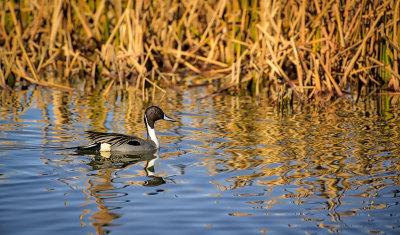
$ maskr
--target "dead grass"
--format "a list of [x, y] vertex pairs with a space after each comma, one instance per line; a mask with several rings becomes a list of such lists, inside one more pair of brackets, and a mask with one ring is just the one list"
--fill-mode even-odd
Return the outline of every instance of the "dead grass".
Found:
[[[4, 89], [11, 89], [21, 83], [28, 83], [65, 90], [84, 89], [102, 81], [107, 92], [116, 83], [135, 88], [141, 96], [149, 88], [162, 92], [169, 87], [211, 84], [216, 87], [214, 92], [248, 90], [255, 95], [266, 95], [279, 103], [292, 102], [294, 98], [304, 100], [338, 97], [362, 87], [376, 87], [396, 92], [400, 92], [399, 57], [400, 53], [399, 0], [370, 1], [366, 0], [341, 1], [337, 0], [236, 1], [174, 0], [135, 1], [105, 0], [79, 1], [42, 0], [25, 1], [6, 1], [0, 4], [0, 86]], [[42, 74], [55, 71], [57, 79], [49, 80]], [[74, 86], [74, 80], [84, 80], [85, 88]]]

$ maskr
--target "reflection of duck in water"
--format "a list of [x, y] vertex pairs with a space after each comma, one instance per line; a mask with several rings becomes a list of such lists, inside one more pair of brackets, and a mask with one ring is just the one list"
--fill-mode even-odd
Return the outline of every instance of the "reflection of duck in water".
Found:
[[151, 178], [151, 179], [144, 181], [146, 182], [142, 185], [145, 186], [157, 186], [163, 184], [164, 184], [167, 182], [163, 179], [165, 178], [159, 177], [154, 175], [154, 165], [156, 161], [159, 157], [158, 154], [158, 150], [156, 154], [155, 154], [157, 157], [147, 161], [147, 163], [145, 169], [147, 176]]
[[[87, 186], [83, 188], [86, 195], [91, 195], [97, 205], [98, 210], [93, 212], [89, 210], [85, 210], [81, 216], [81, 220], [85, 214], [90, 214], [89, 218], [93, 221], [89, 224], [96, 228], [97, 234], [104, 234], [112, 231], [106, 228], [118, 225], [114, 221], [124, 215], [117, 212], [120, 206], [129, 201], [126, 199], [129, 191], [124, 188], [130, 185], [157, 186], [167, 182], [161, 177], [155, 176], [154, 171], [154, 164], [159, 157], [158, 150], [140, 154], [113, 153], [96, 152], [83, 154], [92, 159], [88, 164], [91, 168], [85, 184]], [[129, 166], [140, 164], [145, 161], [146, 163], [145, 169], [136, 175], [138, 179], [142, 179], [143, 175], [147, 176], [147, 180], [138, 182], [133, 180], [120, 182], [120, 180], [114, 181], [118, 178], [122, 179], [126, 178], [120, 172], [126, 172], [131, 171]], [[149, 192], [149, 194], [158, 194], [161, 190], [156, 188], [156, 192]], [[135, 178], [135, 176], [128, 175], [130, 179]], [[113, 203], [118, 202], [117, 206]]]
[[88, 131], [89, 138], [94, 142], [86, 146], [82, 146], [78, 147], [78, 150], [83, 151], [89, 151], [112, 152], [124, 152], [124, 153], [153, 151], [159, 148], [159, 143], [156, 136], [155, 131], [155, 122], [162, 119], [165, 120], [175, 122], [175, 120], [165, 115], [163, 111], [159, 108], [155, 106], [151, 106], [145, 110], [144, 120], [147, 131], [147, 139], [145, 140], [135, 136], [121, 134], [115, 133], [103, 133]]
[[144, 169], [146, 173], [146, 176], [150, 178], [143, 183], [143, 186], [158, 186], [167, 182], [161, 177], [155, 176], [154, 171], [154, 165], [156, 161], [159, 157], [158, 150], [154, 150], [154, 151], [142, 153], [131, 154], [116, 152], [96, 152], [96, 154], [92, 154], [88, 155], [92, 160], [88, 165], [92, 167], [92, 170], [109, 169], [122, 169], [130, 165], [134, 165], [141, 162], [146, 161], [146, 165]]

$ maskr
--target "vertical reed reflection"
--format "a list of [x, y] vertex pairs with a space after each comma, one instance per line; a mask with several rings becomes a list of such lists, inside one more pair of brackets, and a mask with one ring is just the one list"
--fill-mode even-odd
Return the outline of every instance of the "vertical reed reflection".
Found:
[[[239, 189], [251, 188], [255, 186], [263, 187], [265, 191], [262, 209], [271, 209], [280, 205], [283, 201], [292, 200], [298, 205], [305, 205], [312, 211], [328, 211], [332, 217], [332, 221], [320, 222], [319, 226], [327, 228], [333, 232], [338, 230], [332, 222], [339, 221], [345, 216], [354, 216], [359, 210], [379, 210], [388, 206], [380, 197], [397, 197], [395, 193], [399, 186], [400, 175], [399, 160], [400, 132], [398, 112], [388, 107], [384, 110], [376, 106], [381, 103], [374, 100], [366, 100], [359, 106], [343, 101], [324, 108], [309, 106], [295, 108], [293, 114], [276, 117], [275, 110], [256, 104], [253, 99], [248, 100], [241, 98], [239, 102], [237, 97], [221, 97], [204, 101], [200, 116], [191, 116], [188, 124], [194, 129], [201, 130], [207, 126], [208, 132], [196, 131], [195, 139], [205, 144], [187, 151], [197, 154], [207, 152], [206, 156], [201, 156], [201, 162], [207, 169], [210, 175], [219, 176], [211, 182], [216, 184], [220, 190], [235, 192]], [[252, 215], [253, 213], [237, 213], [233, 211], [231, 215], [237, 216]], [[305, 220], [315, 221], [312, 214], [303, 216]], [[250, 199], [254, 194], [238, 194]], [[353, 203], [351, 198], [358, 198], [359, 202]], [[251, 205], [261, 201], [249, 201]], [[230, 176], [225, 179], [225, 174]]]

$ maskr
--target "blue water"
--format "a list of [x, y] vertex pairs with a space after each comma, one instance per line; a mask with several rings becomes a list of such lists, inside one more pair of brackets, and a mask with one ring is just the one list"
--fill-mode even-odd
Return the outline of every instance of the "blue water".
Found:
[[[96, 94], [67, 93], [30, 87], [26, 90], [2, 91], [0, 125], [0, 234], [197, 234], [201, 233], [214, 234], [326, 234], [330, 233], [351, 234], [400, 234], [400, 162], [399, 113], [396, 106], [382, 112], [372, 105], [361, 107], [346, 102], [325, 109], [315, 108], [298, 108], [282, 114], [265, 101], [252, 98], [222, 95], [200, 99], [208, 92], [203, 89], [194, 89], [179, 93], [173, 91], [156, 96], [153, 101], [145, 102], [131, 94], [116, 91], [107, 96]], [[178, 123], [157, 121], [156, 126], [161, 147], [158, 153], [138, 156], [107, 154], [80, 154], [69, 148], [88, 143], [84, 130], [127, 133], [144, 137], [143, 110], [151, 103], [161, 107], [170, 116], [177, 119]]]

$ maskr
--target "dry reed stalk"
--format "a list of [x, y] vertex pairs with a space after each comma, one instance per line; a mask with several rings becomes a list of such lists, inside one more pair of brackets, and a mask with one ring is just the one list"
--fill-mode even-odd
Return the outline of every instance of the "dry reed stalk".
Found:
[[61, 85], [48, 82], [44, 81], [37, 81], [28, 76], [13, 68], [12, 70], [13, 72], [14, 73], [19, 76], [30, 82], [30, 83], [45, 87], [47, 87], [59, 89], [67, 91], [74, 91], [75, 89], [73, 88]]
[[10, 1], [8, 4], [8, 5], [10, 9], [11, 17], [12, 15], [13, 22], [16, 27], [17, 37], [17, 41], [23, 54], [23, 56], [25, 60], [28, 64], [30, 70], [32, 74], [35, 81], [36, 82], [40, 83], [40, 82], [36, 69], [33, 65], [29, 57], [21, 40], [22, 36], [21, 29], [21, 27], [19, 23], [16, 18], [14, 7]]
[[[371, 57], [366, 58], [379, 66], [379, 67], [384, 68], [387, 70], [395, 77], [399, 80], [400, 80], [400, 75], [393, 70], [387, 65], [383, 63], [372, 57]], [[372, 65], [371, 67], [373, 67]]]
[[[17, 52], [18, 44], [14, 42], [12, 48], [10, 52], [11, 58], [7, 58], [7, 56], [5, 53], [4, 56], [2, 59], [3, 63], [4, 62], [6, 69], [5, 74], [4, 72], [4, 76], [6, 79], [9, 75], [11, 71], [12, 66], [13, 68], [13, 64], [15, 61], [16, 56], [17, 58]], [[15, 41], [16, 39], [14, 38], [13, 40]]]
[[87, 36], [87, 38], [92, 38], [93, 36], [93, 34], [89, 26], [88, 25], [87, 21], [80, 11], [81, 10], [77, 7], [75, 2], [73, 1], [71, 1], [71, 5], [74, 10], [76, 13], [80, 22], [83, 27], [85, 32], [86, 32]]
[[194, 58], [192, 59], [199, 60], [204, 61], [204, 62], [216, 65], [221, 67], [225, 67], [229, 66], [225, 63], [210, 59], [209, 59], [205, 57], [194, 54], [190, 52], [179, 51], [175, 49], [168, 49], [157, 46], [153, 48], [161, 53], [170, 54], [174, 54], [175, 56], [179, 53], [184, 56]]
[[399, 49], [400, 45], [398, 46], [395, 44], [393, 44], [397, 42], [399, 44], [399, 38], [400, 34], [396, 32], [400, 32], [398, 29], [398, 23], [400, 20], [400, 9], [399, 11], [400, 5], [400, 0], [397, 0], [395, 4], [394, 5], [394, 9], [393, 28], [393, 43], [391, 40], [387, 39], [387, 41], [391, 44], [394, 49], [393, 50], [394, 60], [393, 64], [394, 72], [397, 74], [399, 74], [399, 62], [398, 62], [400, 55], [399, 56], [400, 51]]
[[343, 80], [346, 81], [348, 75], [353, 68], [361, 53], [363, 49], [364, 48], [365, 48], [367, 42], [375, 31], [378, 23], [381, 19], [381, 18], [384, 14], [384, 12], [381, 12], [378, 16], [374, 22], [366, 35], [363, 39], [361, 44], [357, 50], [355, 54], [349, 64], [346, 68], [346, 71], [345, 69]]
[[60, 27], [61, 27], [61, 22], [63, 17], [62, 10], [62, 1], [60, 0], [55, 0], [54, 3], [54, 7], [52, 12], [51, 27], [50, 35], [49, 40], [49, 53], [51, 56], [54, 52], [55, 44], [56, 37]]
[[9, 87], [7, 86], [5, 78], [3, 74], [2, 68], [1, 67], [3, 66], [0, 66], [0, 87], [4, 89], [9, 89]]

